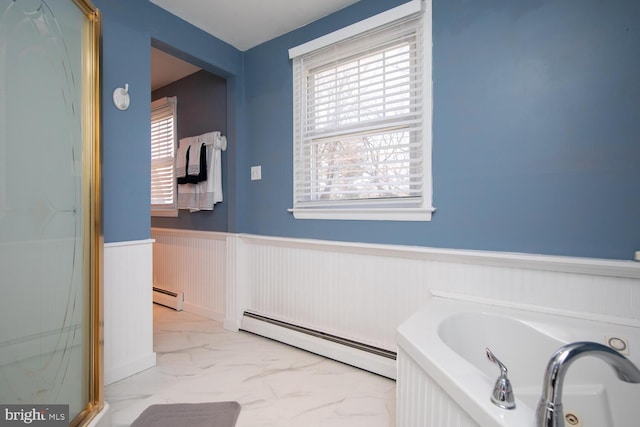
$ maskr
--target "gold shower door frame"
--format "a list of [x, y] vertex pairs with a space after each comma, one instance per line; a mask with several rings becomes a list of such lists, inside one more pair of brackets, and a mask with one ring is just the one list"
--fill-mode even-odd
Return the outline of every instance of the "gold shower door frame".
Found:
[[[101, 158], [100, 158], [100, 82], [99, 82], [101, 14], [89, 0], [8, 0], [0, 11], [0, 94], [6, 99], [0, 100], [0, 248], [6, 260], [1, 260], [0, 285], [9, 290], [18, 289], [13, 296], [6, 297], [3, 307], [14, 310], [2, 320], [13, 320], [0, 328], [0, 349], [4, 362], [16, 369], [5, 369], [5, 399], [0, 404], [63, 404], [70, 401], [35, 402], [10, 391], [17, 383], [34, 384], [36, 392], [24, 392], [25, 396], [37, 396], [38, 382], [29, 376], [38, 363], [51, 365], [50, 360], [59, 352], [72, 352], [66, 345], [63, 350], [58, 350], [66, 339], [76, 347], [74, 359], [65, 359], [66, 368], [57, 368], [55, 375], [44, 376], [47, 385], [71, 384], [80, 391], [69, 421], [70, 426], [86, 426], [104, 408], [103, 312], [102, 313], [103, 233], [102, 233]], [[26, 335], [19, 335], [20, 319], [49, 319], [38, 311], [46, 312], [56, 298], [46, 299], [59, 277], [68, 277], [69, 295], [76, 291], [74, 300], [68, 299], [76, 312], [54, 315], [64, 319], [61, 326], [52, 322], [40, 335], [32, 325], [25, 327]], [[46, 166], [43, 170], [34, 170], [29, 154], [39, 149], [25, 146], [30, 143], [34, 134], [45, 138], [44, 144], [50, 145], [39, 154], [59, 151], [49, 151], [67, 141], [68, 158], [63, 161], [63, 154], [42, 159], [33, 164]], [[27, 191], [39, 182], [46, 182], [52, 171], [59, 171], [62, 180], [50, 179], [52, 185], [41, 191], [54, 193], [53, 205], [32, 203]], [[43, 247], [32, 254], [34, 267], [54, 266], [58, 260], [66, 260], [66, 253], [72, 254], [72, 268], [56, 276], [56, 270], [47, 278], [48, 271], [32, 273], [29, 262], [30, 247]], [[28, 217], [41, 215], [45, 229], [52, 222], [67, 224], [64, 230], [43, 234], [40, 241], [33, 237], [38, 232], [29, 227]], [[26, 83], [14, 81], [20, 78], [34, 85], [33, 93], [45, 87], [42, 95], [54, 100], [33, 105], [33, 117], [30, 115], [29, 103], [39, 99], [32, 93], [23, 94], [20, 89]], [[35, 356], [21, 356], [18, 349], [26, 346], [25, 342], [34, 341], [30, 348], [38, 348], [38, 342], [49, 362], [31, 363]], [[6, 54], [22, 30], [42, 39]], [[56, 347], [48, 347], [37, 340], [52, 330], [62, 327]], [[43, 68], [61, 72], [48, 75], [37, 72], [37, 62], [28, 59], [33, 52], [44, 52]], [[66, 198], [61, 203], [54, 199], [58, 182], [72, 184], [72, 191], [60, 192]], [[14, 175], [24, 170], [36, 178], [24, 187], [17, 185], [24, 177]], [[48, 118], [40, 128], [37, 114], [45, 107]], [[41, 303], [33, 307], [25, 296], [36, 296]], [[66, 251], [60, 256], [49, 248], [64, 247]], [[18, 234], [26, 223], [28, 232], [24, 237]], [[17, 355], [14, 362], [6, 362], [6, 355]], [[18, 226], [13, 228], [7, 217], [15, 218]], [[70, 380], [66, 371], [73, 369], [76, 376]], [[47, 135], [47, 123], [57, 127]], [[16, 58], [24, 63], [13, 69]], [[71, 325], [71, 319], [80, 318], [78, 325]], [[17, 21], [9, 21], [7, 16], [19, 16]], [[51, 109], [49, 105], [63, 105], [59, 109]], [[43, 399], [58, 397], [54, 392]], [[33, 76], [42, 76], [41, 81], [34, 81]], [[69, 238], [66, 230], [76, 230]], [[21, 131], [32, 138], [20, 137]], [[74, 334], [73, 342], [67, 337]]]
[[73, 426], [85, 426], [104, 408], [104, 371], [103, 346], [104, 342], [103, 329], [103, 253], [102, 202], [101, 192], [102, 176], [101, 168], [100, 111], [100, 62], [101, 17], [99, 10], [87, 0], [72, 0], [82, 10], [86, 18], [84, 40], [84, 67], [82, 80], [84, 83], [82, 104], [83, 142], [87, 156], [83, 161], [83, 182], [86, 178], [86, 190], [83, 196], [83, 204], [86, 208], [86, 220], [85, 225], [88, 237], [84, 242], [86, 246], [84, 253], [90, 255], [85, 258], [88, 262], [90, 303], [89, 372], [89, 394], [86, 408], [69, 424]]

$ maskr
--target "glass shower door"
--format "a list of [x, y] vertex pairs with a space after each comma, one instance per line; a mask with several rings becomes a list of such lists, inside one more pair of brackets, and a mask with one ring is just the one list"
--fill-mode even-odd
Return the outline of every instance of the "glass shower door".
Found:
[[82, 417], [100, 405], [101, 397], [97, 395], [99, 350], [96, 346], [100, 249], [97, 144], [97, 59], [98, 15], [88, 3], [69, 0], [0, 0], [0, 292], [0, 404], [38, 405], [43, 404], [69, 404], [69, 419], [79, 423]]

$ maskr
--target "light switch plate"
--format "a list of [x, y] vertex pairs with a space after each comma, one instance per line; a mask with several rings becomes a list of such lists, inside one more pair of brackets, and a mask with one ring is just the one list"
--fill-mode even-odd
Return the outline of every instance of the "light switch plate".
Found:
[[251, 180], [261, 180], [261, 166], [257, 165], [259, 166], [252, 166], [251, 169]]

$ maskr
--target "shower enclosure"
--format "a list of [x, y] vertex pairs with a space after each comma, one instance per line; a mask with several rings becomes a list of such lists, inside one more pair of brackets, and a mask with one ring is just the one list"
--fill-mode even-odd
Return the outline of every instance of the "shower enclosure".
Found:
[[69, 421], [71, 425], [85, 425], [102, 408], [100, 302], [102, 245], [100, 193], [98, 63], [100, 18], [96, 9], [85, 0], [0, 0], [0, 293], [0, 405], [22, 405], [26, 409], [31, 405], [69, 405]]

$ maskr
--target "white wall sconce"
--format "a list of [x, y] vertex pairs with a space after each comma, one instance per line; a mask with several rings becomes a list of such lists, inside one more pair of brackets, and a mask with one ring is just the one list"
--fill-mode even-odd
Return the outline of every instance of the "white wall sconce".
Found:
[[129, 108], [130, 102], [130, 98], [128, 92], [128, 84], [125, 84], [125, 87], [123, 88], [120, 87], [115, 89], [113, 93], [113, 100], [114, 104], [119, 110], [123, 111]]

